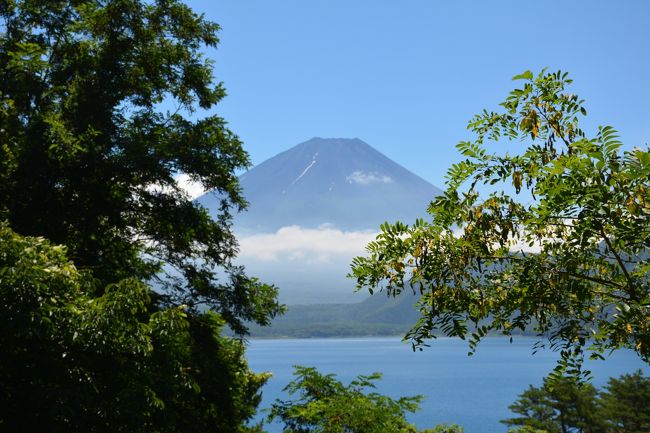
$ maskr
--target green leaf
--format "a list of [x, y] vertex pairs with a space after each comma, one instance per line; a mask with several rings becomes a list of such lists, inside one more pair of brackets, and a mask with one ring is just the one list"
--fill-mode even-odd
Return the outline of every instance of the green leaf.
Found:
[[533, 78], [533, 73], [529, 70], [526, 71], [520, 74], [516, 75], [512, 77], [512, 80], [532, 80]]

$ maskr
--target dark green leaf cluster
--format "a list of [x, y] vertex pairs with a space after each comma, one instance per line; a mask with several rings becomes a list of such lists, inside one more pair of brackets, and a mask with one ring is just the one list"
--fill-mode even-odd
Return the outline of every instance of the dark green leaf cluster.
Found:
[[[195, 109], [210, 109], [226, 95], [222, 85], [214, 82], [211, 62], [203, 57], [200, 47], [217, 45], [217, 25], [204, 19], [178, 0], [82, 0], [28, 1], [14, 0], [0, 2], [0, 220], [8, 220], [12, 228], [22, 235], [41, 236], [68, 247], [70, 256], [80, 269], [90, 269], [103, 286], [128, 277], [154, 281], [166, 295], [158, 300], [170, 305], [186, 305], [191, 309], [207, 307], [219, 312], [233, 329], [244, 333], [244, 320], [264, 324], [280, 310], [276, 300], [276, 289], [246, 276], [241, 268], [232, 264], [237, 242], [230, 230], [230, 213], [245, 206], [234, 171], [249, 166], [248, 156], [223, 119], [215, 115], [194, 120]], [[178, 186], [175, 178], [180, 172], [222, 197], [221, 216], [215, 221]], [[175, 107], [173, 112], [160, 110], [164, 106]]]
[[510, 408], [518, 417], [502, 420], [506, 425], [519, 427], [512, 432], [522, 433], [529, 432], [564, 433], [641, 433], [650, 431], [650, 378], [644, 376], [640, 370], [632, 374], [626, 374], [617, 379], [612, 377], [603, 390], [599, 391], [591, 384], [577, 381], [573, 378], [559, 377], [548, 377], [541, 387], [529, 387]]
[[[286, 401], [276, 400], [270, 411], [269, 421], [278, 420], [284, 424], [285, 433], [415, 433], [420, 432], [406, 420], [405, 412], [414, 412], [418, 410], [422, 396], [391, 398], [373, 391], [375, 381], [382, 377], [378, 372], [367, 376], [360, 375], [348, 385], [344, 385], [331, 374], [323, 375], [311, 367], [296, 366], [294, 374], [296, 378], [284, 390], [291, 395], [298, 395], [295, 399]], [[463, 433], [459, 426], [445, 426], [441, 425], [431, 430], [425, 430], [420, 433]]]
[[260, 398], [259, 390], [268, 376], [251, 372], [247, 366], [242, 342], [219, 336], [224, 321], [213, 313], [189, 314], [182, 308], [158, 309], [152, 303], [152, 291], [134, 278], [107, 286], [101, 296], [96, 296], [96, 280], [89, 274], [78, 270], [66, 257], [65, 248], [40, 238], [21, 237], [0, 223], [0, 344], [2, 348], [0, 355], [0, 430], [28, 432], [45, 430], [55, 432], [243, 432], [246, 421], [253, 415]]
[[[579, 373], [585, 347], [591, 347], [593, 358], [610, 349], [631, 348], [647, 363], [650, 357], [650, 147], [622, 151], [614, 129], [602, 126], [592, 139], [579, 128], [579, 119], [586, 114], [582, 100], [566, 90], [571, 81], [564, 72], [534, 74], [529, 71], [514, 78], [523, 81], [523, 87], [512, 91], [498, 112], [484, 112], [470, 121], [469, 128], [477, 137], [471, 142], [461, 142], [457, 147], [466, 158], [448, 171], [447, 190], [430, 204], [431, 222], [417, 221], [411, 226], [400, 223], [382, 225], [378, 238], [367, 246], [368, 256], [354, 259], [351, 272], [360, 288], [384, 288], [393, 296], [409, 288], [421, 295], [419, 306], [421, 319], [406, 336], [418, 347], [441, 331], [448, 336], [469, 337], [471, 350], [490, 330], [510, 335], [516, 330], [535, 329], [540, 338], [538, 347], [548, 343], [563, 354], [559, 369]], [[487, 145], [500, 146], [504, 139], [521, 141], [521, 151], [514, 154], [491, 153]]]

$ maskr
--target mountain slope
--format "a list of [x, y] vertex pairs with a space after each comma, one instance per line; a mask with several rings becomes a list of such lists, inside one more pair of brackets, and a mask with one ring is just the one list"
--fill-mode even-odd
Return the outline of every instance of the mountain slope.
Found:
[[[324, 224], [330, 224], [342, 230], [358, 230], [377, 229], [382, 222], [400, 220], [409, 222], [426, 215], [426, 208], [431, 199], [440, 193], [439, 189], [388, 158], [359, 139], [326, 138], [313, 138], [267, 160], [239, 177], [246, 198], [250, 204], [249, 209], [235, 218], [235, 229], [241, 232], [273, 232], [284, 226], [317, 227]], [[217, 209], [219, 199], [207, 193], [197, 200], [209, 209]]]

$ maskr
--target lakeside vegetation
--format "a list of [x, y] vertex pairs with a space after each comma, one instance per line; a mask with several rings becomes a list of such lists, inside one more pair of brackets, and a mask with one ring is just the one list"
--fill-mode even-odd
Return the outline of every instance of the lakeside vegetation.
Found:
[[508, 407], [518, 416], [501, 421], [507, 425], [514, 428], [515, 432], [534, 432], [561, 433], [568, 432], [601, 433], [612, 432], [641, 433], [650, 429], [650, 380], [640, 370], [630, 374], [625, 374], [618, 378], [610, 378], [606, 386], [599, 390], [587, 382], [581, 382], [569, 377], [546, 378], [541, 387], [530, 387], [519, 396], [518, 400]]
[[[402, 397], [395, 399], [374, 392], [376, 382], [382, 378], [380, 373], [358, 377], [345, 385], [332, 374], [324, 375], [311, 367], [295, 366], [294, 379], [285, 389], [289, 397], [275, 400], [267, 419], [282, 422], [285, 432], [347, 432], [380, 433], [384, 432], [413, 433], [463, 433], [463, 427], [454, 424], [439, 425], [429, 429], [419, 430], [407, 421], [405, 414], [418, 411], [423, 396]], [[509, 427], [508, 433], [646, 433], [650, 427], [650, 379], [638, 371], [618, 378], [610, 378], [606, 386], [600, 389], [571, 377], [547, 377], [541, 387], [529, 386], [510, 407], [516, 416], [500, 421]]]

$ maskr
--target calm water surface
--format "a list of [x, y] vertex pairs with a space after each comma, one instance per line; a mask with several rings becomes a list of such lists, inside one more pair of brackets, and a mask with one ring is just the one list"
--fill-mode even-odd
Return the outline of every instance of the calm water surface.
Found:
[[[512, 416], [507, 408], [530, 384], [539, 385], [555, 364], [558, 355], [546, 350], [532, 356], [532, 346], [535, 340], [528, 338], [515, 339], [511, 345], [507, 339], [489, 338], [482, 342], [474, 356], [467, 357], [467, 343], [457, 339], [438, 339], [422, 352], [413, 352], [410, 346], [395, 338], [253, 340], [250, 340], [247, 354], [252, 370], [272, 372], [273, 376], [264, 389], [262, 407], [266, 408], [278, 397], [283, 397], [282, 388], [292, 380], [292, 365], [316, 366], [322, 373], [334, 373], [346, 383], [359, 374], [367, 374], [377, 371], [385, 375], [377, 384], [378, 392], [395, 397], [421, 394], [426, 397], [419, 412], [409, 417], [419, 428], [431, 427], [440, 423], [456, 423], [462, 425], [467, 433], [503, 433], [508, 429], [498, 420]], [[593, 373], [595, 386], [603, 386], [608, 378], [641, 369], [650, 374], [649, 370], [632, 351], [619, 351], [605, 361], [588, 362], [588, 367]], [[267, 426], [269, 433], [281, 433], [281, 425]]]

